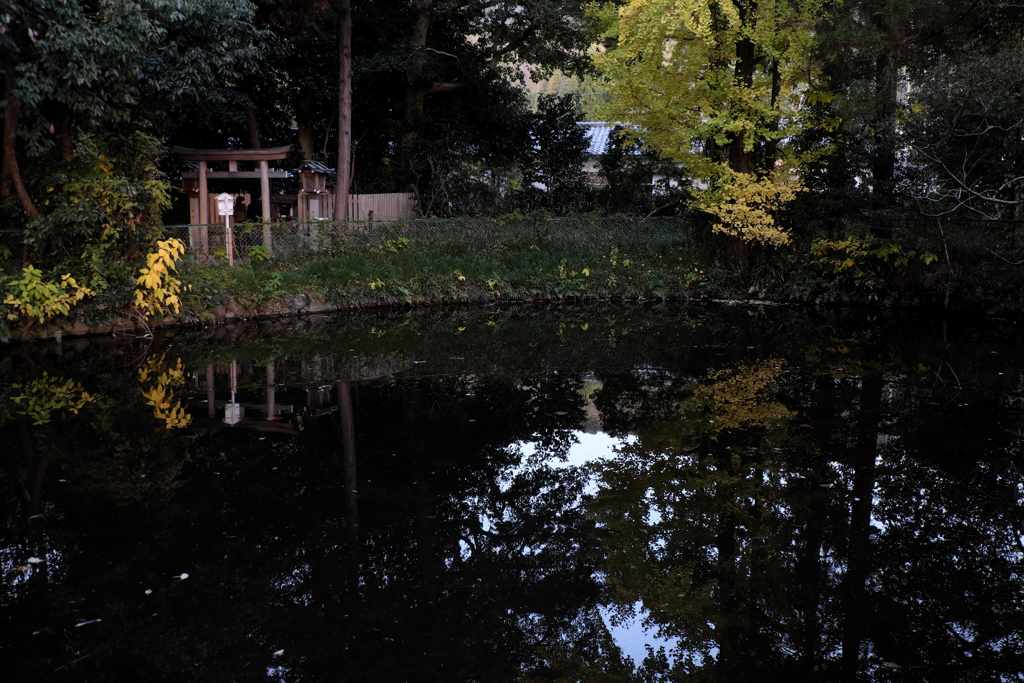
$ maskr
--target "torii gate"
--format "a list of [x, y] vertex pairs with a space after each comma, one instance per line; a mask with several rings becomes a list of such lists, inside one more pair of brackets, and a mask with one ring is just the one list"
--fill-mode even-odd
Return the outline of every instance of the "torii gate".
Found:
[[[269, 161], [286, 159], [293, 146], [288, 146], [260, 149], [198, 149], [175, 147], [171, 149], [183, 161], [196, 161], [200, 164], [198, 171], [184, 171], [181, 175], [183, 180], [198, 179], [200, 239], [205, 248], [208, 243], [206, 233], [207, 227], [210, 223], [210, 197], [207, 185], [208, 179], [259, 179], [261, 183], [262, 216], [265, 221], [269, 221], [271, 216], [270, 201], [270, 178], [286, 178], [290, 175], [285, 171], [269, 170]], [[259, 171], [238, 171], [238, 161], [258, 162]], [[227, 161], [229, 171], [208, 171], [208, 162]], [[270, 235], [269, 227], [264, 227], [264, 244], [269, 248]]]

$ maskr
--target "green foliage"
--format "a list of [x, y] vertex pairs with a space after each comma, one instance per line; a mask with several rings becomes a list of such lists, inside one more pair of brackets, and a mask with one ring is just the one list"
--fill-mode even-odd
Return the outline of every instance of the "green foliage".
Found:
[[254, 261], [239, 267], [188, 265], [183, 271], [182, 280], [193, 285], [193, 292], [182, 293], [188, 315], [202, 317], [202, 311], [224, 303], [224, 295], [249, 305], [258, 306], [283, 295], [302, 294], [337, 305], [435, 302], [542, 296], [561, 297], [622, 297], [677, 296], [684, 286], [682, 246], [692, 239], [693, 226], [679, 219], [628, 220], [585, 217], [570, 219], [505, 218], [465, 221], [414, 221], [378, 226], [349, 235], [344, 248], [293, 258], [278, 257], [268, 262]]
[[397, 253], [408, 249], [410, 242], [409, 238], [405, 237], [399, 237], [385, 240], [382, 245], [370, 248], [370, 253], [378, 253], [382, 254], [391, 253]]
[[48, 178], [44, 196], [39, 205], [46, 211], [34, 224], [35, 248], [82, 255], [98, 275], [114, 260], [137, 257], [157, 235], [162, 213], [170, 204], [170, 187], [157, 170], [153, 160], [162, 153], [162, 145], [152, 136], [139, 131], [126, 135], [87, 136], [80, 140], [75, 159], [60, 169], [57, 177]]
[[[61, 176], [61, 166], [70, 163], [89, 146], [89, 136], [129, 138], [136, 133], [147, 134], [154, 122], [167, 126], [172, 120], [167, 116], [179, 103], [222, 99], [227, 81], [236, 80], [254, 64], [260, 34], [252, 25], [252, 7], [246, 0], [144, 0], [140, 2], [81, 3], [77, 0], [55, 3], [26, 3], [11, 5], [4, 16], [4, 29], [0, 34], [0, 60], [8, 75], [7, 124], [16, 127], [18, 151], [29, 162], [21, 167], [26, 193], [18, 193], [27, 216], [51, 212], [42, 205], [48, 186], [64, 186], [47, 179]], [[10, 178], [0, 178], [2, 183], [17, 181], [14, 167]], [[152, 164], [156, 157], [141, 157]]]
[[534, 152], [532, 160], [523, 175], [523, 207], [528, 210], [543, 208], [555, 215], [587, 211], [591, 202], [591, 190], [582, 167], [586, 160], [589, 141], [583, 129], [578, 125], [581, 113], [573, 96], [540, 95], [538, 111], [530, 132]]
[[[261, 35], [252, 25], [252, 8], [247, 0], [153, 0], [91, 3], [69, 0], [56, 3], [29, 2], [7, 6], [0, 21], [0, 69], [6, 89], [3, 114], [12, 144], [4, 146], [0, 194], [8, 198], [1, 220], [4, 228], [25, 232], [27, 260], [40, 269], [72, 274], [83, 287], [96, 294], [91, 315], [106, 320], [131, 304], [136, 269], [151, 243], [160, 237], [161, 214], [170, 206], [170, 187], [157, 169], [176, 105], [222, 100], [228, 80], [236, 80], [253, 67]], [[64, 313], [60, 306], [39, 310], [41, 317]]]
[[927, 251], [908, 250], [896, 243], [873, 238], [850, 238], [843, 240], [821, 240], [811, 244], [810, 254], [814, 262], [828, 279], [833, 296], [839, 295], [847, 297], [864, 296], [877, 301], [886, 288], [892, 288], [895, 284], [895, 274], [898, 269], [920, 264], [929, 265], [938, 260], [938, 256]]
[[59, 281], [46, 281], [41, 270], [29, 265], [23, 269], [21, 279], [12, 279], [6, 283], [6, 294], [3, 303], [7, 309], [6, 318], [13, 321], [23, 317], [32, 319], [41, 324], [53, 318], [69, 315], [72, 307], [94, 292], [86, 287], [79, 285], [69, 273], [61, 275]]
[[266, 247], [261, 245], [250, 248], [249, 259], [254, 262], [259, 263], [267, 262], [270, 258], [270, 250]]
[[17, 407], [12, 407], [12, 413], [30, 418], [33, 425], [42, 425], [50, 422], [63, 413], [77, 414], [87, 404], [95, 402], [96, 398], [85, 391], [79, 383], [72, 379], [65, 380], [50, 376], [47, 372], [43, 372], [42, 376], [25, 384], [15, 384], [12, 388], [13, 392], [9, 399]]
[[622, 126], [615, 126], [610, 134], [608, 147], [599, 159], [599, 168], [605, 184], [595, 190], [595, 205], [609, 215], [676, 215], [689, 203], [691, 182], [676, 163], [663, 159], [659, 154], [625, 132]]
[[150, 116], [161, 119], [174, 102], [221, 96], [220, 85], [241, 75], [256, 54], [254, 39], [260, 37], [252, 25], [252, 6], [243, 0], [144, 0], [140, 2], [82, 3], [70, 0], [59, 3], [29, 3], [13, 6], [5, 18], [5, 30], [0, 36], [0, 54], [5, 62], [18, 64], [18, 79], [14, 89], [19, 95], [22, 133], [30, 156], [39, 156], [57, 143], [50, 128], [66, 115], [83, 131], [102, 130], [102, 125], [136, 123]]
[[[52, 268], [75, 274], [82, 288], [97, 295], [95, 302], [107, 306], [102, 315], [110, 316], [113, 310], [130, 304], [137, 263], [159, 232], [161, 213], [169, 204], [169, 186], [157, 173], [153, 160], [161, 149], [154, 138], [141, 132], [128, 135], [88, 136], [81, 141], [78, 155], [49, 178], [39, 207], [46, 212], [31, 222], [28, 253], [35, 262], [53, 264]], [[61, 309], [42, 313], [46, 317], [67, 313]]]

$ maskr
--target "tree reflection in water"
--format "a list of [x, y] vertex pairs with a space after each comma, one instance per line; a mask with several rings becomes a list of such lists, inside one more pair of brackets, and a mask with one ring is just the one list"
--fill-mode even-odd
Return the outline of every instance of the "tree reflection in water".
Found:
[[[1024, 675], [1021, 616], [1023, 361], [1015, 331], [961, 326], [955, 339], [944, 328], [816, 318], [796, 311], [681, 311], [581, 309], [546, 315], [523, 311], [345, 318], [287, 334], [243, 327], [156, 343], [14, 349], [0, 368], [0, 439], [12, 446], [0, 461], [3, 510], [0, 664], [17, 680], [117, 681], [302, 680], [586, 681], [947, 680], [1018, 680]], [[671, 644], [639, 662], [623, 656], [607, 623], [635, 615]], [[605, 432], [619, 446], [585, 464], [568, 457], [585, 430]]]
[[[780, 359], [728, 364], [708, 371], [706, 378], [680, 382], [674, 373], [638, 381], [634, 375], [610, 378], [596, 399], [609, 430], [636, 435], [637, 440], [594, 467], [600, 491], [588, 507], [599, 523], [606, 555], [603, 565], [622, 620], [633, 615], [633, 605], [644, 605], [644, 622], [677, 645], [651, 654], [640, 667], [646, 679], [709, 681], [822, 680], [883, 680], [897, 671], [913, 680], [1018, 680], [1024, 673], [1024, 646], [1021, 642], [1021, 493], [1019, 436], [980, 430], [973, 438], [944, 441], [919, 426], [951, 408], [992, 399], [979, 377], [973, 388], [944, 385], [922, 366], [910, 372], [896, 359], [880, 362], [878, 347], [866, 346], [870, 358], [821, 359], [780, 369]], [[1019, 389], [999, 399], [1019, 425]]]

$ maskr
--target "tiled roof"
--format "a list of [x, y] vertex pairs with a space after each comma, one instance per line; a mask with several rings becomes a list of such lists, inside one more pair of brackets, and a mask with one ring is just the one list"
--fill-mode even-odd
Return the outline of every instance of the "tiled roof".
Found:
[[[588, 154], [591, 156], [598, 156], [607, 153], [612, 134], [617, 126], [622, 128], [623, 124], [603, 122], [579, 122], [579, 126], [583, 127], [589, 139]], [[634, 148], [630, 147], [627, 153], [632, 154], [639, 154], [640, 152]]]
[[610, 124], [606, 122], [580, 122], [579, 125], [583, 128], [587, 135], [589, 140], [588, 154], [592, 156], [598, 156], [606, 153], [608, 146], [610, 136], [614, 128], [614, 124]]

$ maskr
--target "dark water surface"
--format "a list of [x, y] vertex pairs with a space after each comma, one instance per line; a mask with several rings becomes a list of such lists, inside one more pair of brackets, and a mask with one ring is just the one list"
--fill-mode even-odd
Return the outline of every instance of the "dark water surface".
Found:
[[149, 341], [96, 339], [0, 350], [0, 681], [601, 681], [1024, 681], [1024, 349], [1021, 328], [1008, 323], [766, 308], [521, 308], [517, 309], [369, 315], [216, 328]]

